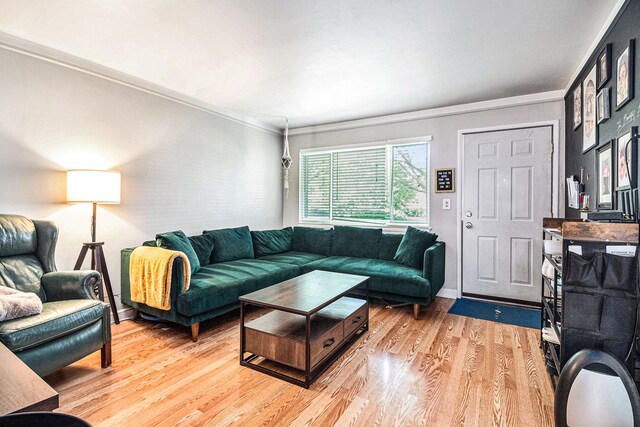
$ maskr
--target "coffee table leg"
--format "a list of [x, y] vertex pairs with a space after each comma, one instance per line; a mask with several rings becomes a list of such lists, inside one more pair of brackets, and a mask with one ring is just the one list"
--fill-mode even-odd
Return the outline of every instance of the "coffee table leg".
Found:
[[240, 309], [240, 361], [241, 363], [244, 359], [245, 341], [244, 326], [245, 322], [244, 309], [244, 302], [241, 302]]
[[366, 283], [366, 303], [367, 307], [366, 318], [366, 323], [364, 331], [368, 331], [369, 327], [369, 304], [370, 300], [369, 289], [369, 280], [367, 280]]
[[311, 353], [310, 344], [311, 340], [310, 333], [310, 315], [306, 315], [305, 338], [305, 385], [308, 389], [311, 382]]

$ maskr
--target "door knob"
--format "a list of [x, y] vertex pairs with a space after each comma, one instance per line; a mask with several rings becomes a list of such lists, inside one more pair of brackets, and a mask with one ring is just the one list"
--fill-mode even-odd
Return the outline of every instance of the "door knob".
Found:
[[469, 229], [473, 228], [473, 224], [469, 222], [466, 222], [465, 224], [465, 228]]

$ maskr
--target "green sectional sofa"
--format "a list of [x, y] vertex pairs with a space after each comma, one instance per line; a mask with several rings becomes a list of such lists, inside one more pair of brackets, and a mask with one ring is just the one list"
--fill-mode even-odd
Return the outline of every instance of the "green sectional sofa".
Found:
[[[204, 231], [202, 235], [189, 237], [185, 247], [186, 236], [181, 232], [164, 233], [157, 236], [156, 241], [144, 241], [143, 245], [158, 246], [183, 251], [190, 258], [192, 274], [189, 289], [184, 293], [181, 287], [183, 271], [182, 260], [176, 260], [173, 267], [171, 291], [171, 310], [163, 311], [131, 300], [129, 276], [130, 257], [134, 247], [121, 250], [121, 266], [122, 302], [146, 314], [186, 326], [191, 326], [193, 341], [197, 340], [199, 323], [239, 307], [238, 297], [314, 270], [324, 270], [369, 276], [369, 296], [387, 301], [410, 303], [414, 308], [414, 318], [418, 318], [419, 308], [430, 303], [444, 284], [445, 260], [445, 243], [436, 240], [437, 235], [408, 227], [407, 235], [383, 233], [381, 229], [337, 226], [331, 229], [304, 227], [285, 228], [281, 230], [251, 231], [246, 227]], [[180, 234], [182, 240], [173, 238], [175, 233]]]

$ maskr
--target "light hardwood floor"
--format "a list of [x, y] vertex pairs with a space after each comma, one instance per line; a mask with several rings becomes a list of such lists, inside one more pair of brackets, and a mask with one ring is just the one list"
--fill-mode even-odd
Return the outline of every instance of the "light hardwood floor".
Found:
[[553, 426], [553, 391], [538, 344], [539, 334], [536, 330], [447, 314], [452, 300], [438, 299], [423, 311], [419, 321], [413, 319], [411, 306], [390, 309], [378, 304], [372, 304], [370, 330], [351, 345], [333, 365], [307, 390], [240, 366], [238, 361], [239, 331], [237, 311], [202, 324], [199, 342], [193, 343], [186, 328], [142, 322], [126, 321], [113, 327], [113, 366], [102, 371], [98, 352], [46, 378], [60, 394], [60, 411], [79, 416], [96, 426], [260, 425], [431, 426]]

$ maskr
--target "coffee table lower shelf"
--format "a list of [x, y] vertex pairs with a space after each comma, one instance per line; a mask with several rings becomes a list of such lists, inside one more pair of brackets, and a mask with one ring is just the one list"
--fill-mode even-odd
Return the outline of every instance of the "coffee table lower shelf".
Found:
[[[315, 313], [306, 315], [296, 314], [273, 307], [272, 311], [246, 324], [244, 320], [244, 308], [245, 302], [241, 301], [241, 337], [240, 364], [244, 366], [308, 389], [312, 382], [328, 368], [340, 353], [353, 339], [369, 329], [369, 305], [367, 300], [343, 296]], [[267, 360], [281, 364], [304, 372], [304, 380], [274, 370], [253, 362], [262, 357]]]

